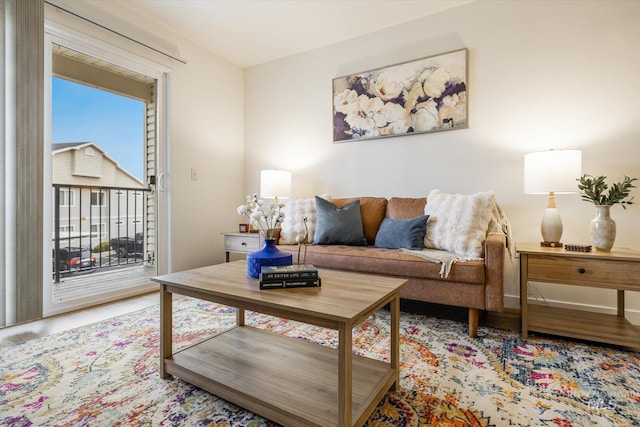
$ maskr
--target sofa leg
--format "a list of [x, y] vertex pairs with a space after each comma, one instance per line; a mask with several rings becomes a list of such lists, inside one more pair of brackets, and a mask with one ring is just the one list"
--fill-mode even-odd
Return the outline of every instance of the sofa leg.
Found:
[[469, 310], [468, 318], [469, 316], [468, 322], [469, 320], [469, 336], [472, 338], [476, 338], [477, 336], [479, 322], [480, 310], [471, 308]]

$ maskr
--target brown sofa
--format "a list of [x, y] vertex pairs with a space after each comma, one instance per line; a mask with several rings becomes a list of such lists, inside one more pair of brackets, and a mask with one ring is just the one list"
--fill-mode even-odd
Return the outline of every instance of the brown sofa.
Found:
[[[453, 263], [447, 277], [441, 276], [441, 264], [393, 249], [383, 249], [372, 246], [383, 218], [400, 219], [413, 218], [424, 214], [426, 198], [394, 198], [362, 197], [358, 198], [331, 199], [338, 208], [359, 198], [364, 232], [370, 246], [320, 245], [308, 245], [307, 249], [306, 262], [320, 268], [327, 268], [407, 278], [409, 282], [401, 289], [401, 298], [468, 308], [469, 332], [470, 337], [477, 337], [480, 310], [503, 311], [503, 269], [505, 257], [506, 235], [489, 233], [486, 238], [484, 259]], [[296, 260], [298, 249], [298, 245], [278, 245], [279, 249], [292, 253]]]

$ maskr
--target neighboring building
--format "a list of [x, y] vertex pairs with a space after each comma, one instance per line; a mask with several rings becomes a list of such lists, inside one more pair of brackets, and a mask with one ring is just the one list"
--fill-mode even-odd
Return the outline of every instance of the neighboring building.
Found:
[[95, 248], [102, 242], [108, 242], [111, 238], [129, 236], [145, 232], [144, 193], [146, 189], [143, 182], [125, 170], [101, 148], [93, 142], [77, 142], [52, 144], [53, 220], [53, 232], [52, 241], [55, 245], [56, 232], [60, 241], [60, 247], [74, 246]]

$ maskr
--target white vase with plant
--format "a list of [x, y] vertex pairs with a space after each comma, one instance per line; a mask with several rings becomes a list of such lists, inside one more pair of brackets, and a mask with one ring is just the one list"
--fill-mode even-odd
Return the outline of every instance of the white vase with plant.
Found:
[[610, 216], [610, 207], [616, 204], [620, 204], [625, 210], [627, 205], [633, 204], [633, 197], [627, 200], [630, 195], [631, 189], [636, 187], [632, 183], [639, 178], [631, 178], [625, 175], [623, 181], [612, 184], [610, 188], [605, 181], [607, 177], [603, 176], [596, 177], [586, 174], [576, 180], [579, 182], [578, 187], [581, 192], [581, 198], [585, 201], [593, 203], [596, 208], [596, 216], [590, 223], [590, 233], [592, 244], [596, 250], [609, 252], [614, 245], [616, 234], [616, 223]]

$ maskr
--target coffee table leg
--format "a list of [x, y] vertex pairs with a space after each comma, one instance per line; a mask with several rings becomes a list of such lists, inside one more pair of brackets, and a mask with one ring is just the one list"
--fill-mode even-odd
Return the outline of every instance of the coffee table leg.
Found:
[[352, 328], [348, 324], [341, 323], [338, 330], [339, 336], [339, 346], [338, 350], [339, 356], [338, 379], [339, 383], [338, 392], [338, 426], [343, 427], [352, 427], [352, 422], [351, 418], [352, 414]]
[[236, 308], [236, 325], [239, 326], [244, 326], [245, 324], [245, 310], [242, 308]]
[[397, 295], [390, 301], [390, 314], [391, 340], [390, 344], [391, 348], [391, 368], [396, 371], [394, 383], [391, 386], [391, 390], [395, 390], [399, 385], [399, 370], [400, 372], [399, 363], [399, 321], [400, 307], [399, 296]]
[[161, 283], [160, 300], [160, 378], [167, 379], [172, 376], [166, 372], [166, 367], [165, 360], [172, 357], [172, 293], [167, 291], [167, 285]]

